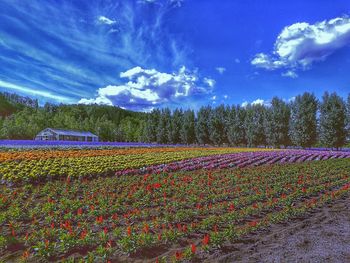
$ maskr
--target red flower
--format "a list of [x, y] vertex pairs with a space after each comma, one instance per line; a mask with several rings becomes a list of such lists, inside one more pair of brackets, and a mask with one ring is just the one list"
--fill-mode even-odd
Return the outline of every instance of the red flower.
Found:
[[208, 234], [206, 234], [203, 239], [202, 242], [203, 245], [205, 246], [209, 244], [210, 238]]
[[143, 231], [146, 233], [149, 233], [149, 228], [148, 224], [145, 224], [144, 229], [143, 227]]
[[118, 215], [117, 214], [113, 214], [112, 219], [114, 220], [118, 219]]
[[229, 211], [233, 211], [235, 208], [234, 204], [230, 204], [229, 209]]
[[161, 184], [159, 183], [155, 183], [154, 185], [153, 183], [153, 188], [157, 189], [161, 187]]
[[182, 253], [179, 251], [178, 250], [175, 254], [176, 261], [177, 260], [181, 260], [182, 258]]
[[254, 227], [257, 225], [257, 221], [251, 221], [250, 223], [249, 221], [249, 226]]
[[80, 237], [81, 239], [85, 239], [86, 235], [87, 235], [87, 231], [85, 230], [84, 229], [81, 233]]
[[103, 222], [103, 216], [100, 216], [96, 218], [96, 222], [99, 224], [102, 224]]
[[127, 235], [130, 236], [131, 236], [132, 232], [131, 226], [128, 226], [127, 231]]
[[196, 245], [195, 244], [191, 244], [191, 251], [194, 255], [196, 252]]
[[77, 211], [77, 215], [82, 215], [83, 211], [82, 208], [79, 208]]
[[106, 235], [108, 232], [108, 230], [106, 226], [103, 230], [104, 234]]

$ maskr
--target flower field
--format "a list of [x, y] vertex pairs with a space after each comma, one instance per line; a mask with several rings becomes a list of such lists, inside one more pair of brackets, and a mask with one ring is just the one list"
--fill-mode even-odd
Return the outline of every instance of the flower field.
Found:
[[202, 261], [215, 251], [225, 248], [225, 244], [232, 242], [243, 236], [276, 223], [292, 219], [311, 210], [349, 194], [350, 188], [350, 154], [343, 152], [301, 151], [263, 151], [256, 149], [214, 148], [159, 148], [141, 149], [88, 150], [0, 152], [0, 171], [4, 184], [0, 184], [0, 261], [45, 262], [49, 261], [78, 262], [118, 262], [146, 261], [151, 262]]
[[[150, 165], [167, 163], [191, 158], [229, 153], [260, 151], [260, 149], [238, 148], [205, 148], [173, 147], [171, 148], [137, 148], [123, 149], [101, 150], [67, 150], [63, 151], [55, 150], [42, 150], [20, 151], [0, 152], [0, 179], [4, 182], [30, 182], [69, 177], [73, 178], [84, 177], [92, 177], [112, 175], [118, 170], [134, 168], [138, 168]], [[269, 151], [267, 148], [263, 151]]]

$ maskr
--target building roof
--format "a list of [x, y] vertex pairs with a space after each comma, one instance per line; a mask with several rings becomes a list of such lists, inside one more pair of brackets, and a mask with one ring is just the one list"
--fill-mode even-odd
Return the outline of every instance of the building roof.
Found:
[[61, 135], [76, 136], [85, 136], [94, 137], [98, 137], [98, 136], [90, 132], [80, 131], [67, 130], [59, 129], [47, 128], [57, 134]]

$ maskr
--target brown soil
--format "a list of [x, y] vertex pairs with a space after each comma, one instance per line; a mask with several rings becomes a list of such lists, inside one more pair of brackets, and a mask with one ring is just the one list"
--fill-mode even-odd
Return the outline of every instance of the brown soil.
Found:
[[208, 258], [205, 262], [340, 262], [350, 262], [350, 195], [324, 207], [312, 211], [301, 218], [293, 219], [288, 222], [271, 226], [268, 229], [255, 232], [236, 242], [224, 247], [223, 251], [217, 251]]

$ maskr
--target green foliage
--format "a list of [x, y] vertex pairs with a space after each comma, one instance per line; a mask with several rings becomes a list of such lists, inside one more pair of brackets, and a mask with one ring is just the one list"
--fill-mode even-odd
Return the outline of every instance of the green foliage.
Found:
[[317, 128], [317, 121], [316, 117], [318, 104], [316, 97], [312, 94], [306, 92], [302, 95], [298, 95], [295, 99], [291, 106], [291, 110], [290, 129], [289, 133], [293, 144], [299, 146], [305, 147], [309, 147], [313, 146], [316, 142], [317, 134], [316, 132]]
[[210, 142], [209, 134], [210, 134], [208, 125], [209, 123], [209, 117], [211, 114], [212, 108], [209, 106], [205, 107], [201, 107], [198, 112], [197, 114], [197, 118], [195, 128], [196, 138], [198, 143], [201, 144], [209, 144]]
[[241, 106], [232, 106], [230, 111], [229, 113], [227, 125], [227, 136], [229, 141], [231, 145], [237, 146], [242, 145], [246, 145], [246, 139], [244, 126], [244, 122], [246, 113], [245, 109], [240, 107]]
[[323, 100], [320, 106], [320, 142], [324, 145], [328, 147], [334, 147], [338, 148], [345, 144], [346, 134], [346, 108], [345, 103], [342, 98], [338, 96], [334, 93], [330, 95], [326, 92], [323, 97]]
[[285, 146], [290, 144], [288, 133], [289, 127], [290, 109], [287, 103], [280, 99], [276, 97], [274, 97], [271, 102], [271, 106], [266, 110], [265, 121], [264, 125], [266, 137], [267, 144], [277, 147], [283, 145]]
[[224, 105], [220, 105], [220, 106], [212, 110], [210, 115], [209, 116], [209, 135], [211, 142], [215, 145], [220, 145], [224, 143], [227, 143], [226, 130], [226, 126], [228, 109], [225, 108]]
[[264, 122], [266, 108], [262, 105], [256, 104], [258, 105], [251, 105], [247, 107], [246, 112], [246, 116], [244, 125], [247, 143], [247, 145], [251, 147], [251, 146], [266, 145], [266, 139], [264, 131]]
[[195, 118], [194, 111], [190, 110], [186, 110], [184, 113], [183, 118], [183, 123], [182, 128], [180, 132], [181, 142], [184, 144], [191, 144], [195, 143], [195, 126], [194, 128]]
[[326, 95], [318, 111], [318, 102], [313, 94], [307, 93], [297, 96], [292, 103], [287, 103], [277, 97], [273, 98], [270, 105], [250, 105], [246, 107], [221, 105], [215, 108], [210, 106], [202, 107], [196, 113], [192, 110], [176, 109], [172, 111], [168, 108], [154, 110], [148, 113], [128, 111], [114, 106], [98, 105], [56, 105], [47, 103], [42, 107], [38, 107], [37, 101], [16, 95], [0, 93], [0, 139], [33, 139], [38, 132], [48, 127], [73, 130], [90, 131], [98, 135], [101, 141], [114, 141], [143, 142], [167, 144], [205, 144], [218, 145], [229, 144], [235, 146], [268, 146], [278, 147], [291, 145], [305, 147], [318, 146], [341, 147], [346, 144], [346, 137], [350, 138], [350, 93], [346, 103], [336, 94]]

